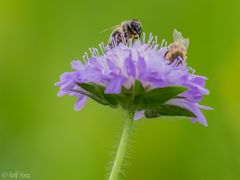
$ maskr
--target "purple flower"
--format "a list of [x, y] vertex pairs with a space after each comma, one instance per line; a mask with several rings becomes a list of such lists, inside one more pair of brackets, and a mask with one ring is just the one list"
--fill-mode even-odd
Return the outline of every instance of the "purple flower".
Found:
[[[203, 96], [209, 94], [209, 92], [205, 87], [205, 81], [208, 78], [194, 74], [192, 68], [188, 67], [186, 63], [186, 52], [188, 44], [188, 39], [184, 39], [179, 32], [174, 31], [174, 42], [168, 46], [163, 43], [160, 47], [157, 41], [157, 37], [153, 38], [151, 34], [147, 43], [145, 40], [145, 34], [143, 34], [142, 40], [139, 39], [127, 44], [122, 43], [112, 48], [108, 47], [104, 47], [101, 43], [100, 47], [103, 53], [100, 56], [96, 48], [90, 49], [91, 53], [91, 57], [89, 59], [85, 54], [83, 58], [84, 62], [78, 61], [73, 61], [71, 65], [73, 70], [74, 71], [65, 73], [60, 76], [60, 81], [55, 84], [61, 88], [58, 95], [62, 96], [66, 94], [77, 97], [77, 102], [75, 105], [75, 110], [80, 110], [84, 105], [88, 97], [93, 97], [94, 93], [98, 93], [93, 91], [89, 92], [79, 84], [93, 83], [104, 88], [103, 93], [101, 96], [108, 97], [121, 94], [123, 89], [130, 91], [133, 87], [136, 80], [140, 82], [146, 92], [159, 88], [163, 88], [175, 86], [186, 87], [187, 89], [176, 97], [167, 100], [163, 105], [175, 106], [183, 108], [193, 113], [196, 116], [191, 118], [193, 122], [197, 121], [207, 126], [207, 122], [200, 109], [211, 109], [207, 107], [198, 104], [202, 100]], [[135, 119], [139, 119], [147, 115], [144, 109], [137, 109], [136, 107]], [[100, 101], [99, 98], [92, 98], [95, 100]], [[167, 106], [165, 106], [165, 111]]]

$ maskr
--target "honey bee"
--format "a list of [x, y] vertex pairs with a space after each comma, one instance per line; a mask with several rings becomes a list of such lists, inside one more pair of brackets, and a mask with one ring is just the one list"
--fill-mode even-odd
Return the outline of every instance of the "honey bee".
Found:
[[181, 33], [179, 32], [175, 29], [173, 33], [173, 43], [168, 46], [168, 50], [165, 55], [166, 58], [169, 62], [170, 65], [176, 58], [181, 57], [181, 61], [179, 61], [177, 65], [178, 65], [186, 61], [187, 47], [188, 49], [189, 43], [189, 39], [184, 39]]
[[120, 44], [121, 43], [125, 40], [126, 42], [124, 42], [125, 44], [130, 39], [135, 39], [140, 37], [142, 32], [142, 26], [140, 21], [135, 19], [131, 19], [133, 20], [128, 20], [121, 22], [122, 23], [118, 25], [113, 27], [114, 28], [110, 36], [110, 39], [108, 44], [110, 48], [112, 48], [116, 45]]

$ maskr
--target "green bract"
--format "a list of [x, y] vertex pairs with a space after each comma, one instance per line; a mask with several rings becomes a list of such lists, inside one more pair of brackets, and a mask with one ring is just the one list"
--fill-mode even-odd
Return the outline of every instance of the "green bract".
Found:
[[170, 86], [161, 88], [157, 88], [147, 91], [144, 88], [140, 81], [136, 80], [132, 88], [129, 89], [123, 88], [120, 94], [108, 94], [104, 93], [105, 89], [103, 86], [92, 83], [76, 83], [82, 89], [81, 93], [87, 96], [97, 102], [103, 105], [107, 105], [113, 108], [121, 107], [129, 112], [130, 107], [134, 107], [138, 111], [144, 110], [146, 118], [154, 118], [160, 116], [179, 116], [196, 117], [195, 114], [190, 111], [179, 106], [171, 105], [165, 103], [172, 99], [178, 98], [182, 98], [180, 94], [186, 91], [187, 89], [186, 87], [178, 86]]

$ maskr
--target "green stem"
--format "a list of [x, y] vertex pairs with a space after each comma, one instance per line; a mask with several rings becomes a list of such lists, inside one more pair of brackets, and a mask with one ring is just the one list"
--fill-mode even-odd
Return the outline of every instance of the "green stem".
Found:
[[131, 133], [133, 121], [134, 113], [135, 112], [134, 110], [130, 110], [129, 112], [129, 116], [126, 122], [123, 130], [120, 142], [114, 162], [109, 178], [109, 180], [118, 180], [120, 175], [121, 170], [124, 159], [128, 144], [130, 135]]

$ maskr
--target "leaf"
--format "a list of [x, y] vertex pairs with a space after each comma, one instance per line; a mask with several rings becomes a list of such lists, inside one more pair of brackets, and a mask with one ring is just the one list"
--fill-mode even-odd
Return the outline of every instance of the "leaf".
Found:
[[104, 94], [104, 87], [99, 85], [97, 85], [93, 83], [78, 83], [76, 84], [87, 92], [83, 92], [83, 94], [89, 97], [99, 103], [104, 105], [108, 105], [114, 107], [116, 107], [118, 103], [117, 102], [113, 95]]
[[122, 108], [128, 111], [130, 107], [132, 104], [132, 97], [130, 95], [124, 94], [120, 94], [115, 96], [117, 97], [119, 103]]
[[133, 93], [133, 88], [127, 89], [123, 86], [122, 89], [121, 93], [117, 95], [116, 96], [118, 100], [118, 102], [121, 106], [124, 109], [128, 111], [131, 105], [132, 105], [133, 98], [132, 91]]
[[133, 95], [134, 97], [145, 94], [145, 90], [142, 84], [139, 80], [135, 80], [133, 88]]
[[143, 95], [141, 98], [141, 102], [140, 106], [142, 109], [146, 109], [147, 107], [151, 105], [151, 106], [155, 104], [158, 105], [162, 104], [169, 100], [174, 98], [178, 96], [177, 95], [182, 93], [187, 90], [187, 88], [179, 86], [168, 86], [170, 87], [158, 88], [151, 90]]
[[108, 105], [114, 108], [116, 108], [119, 104], [123, 109], [128, 110], [133, 105], [138, 109], [145, 109], [146, 117], [152, 118], [153, 117], [158, 117], [159, 115], [178, 116], [189, 116], [194, 117], [194, 114], [180, 107], [175, 106], [171, 105], [163, 105], [167, 100], [174, 98], [182, 98], [177, 95], [185, 91], [186, 89], [185, 87], [181, 87], [175, 86], [154, 89], [146, 93], [143, 86], [140, 81], [136, 80], [133, 87], [131, 89], [127, 89], [123, 87], [120, 94], [104, 94], [105, 87], [94, 83], [78, 83], [76, 84], [84, 90], [79, 93], [84, 94], [97, 102], [104, 105]]
[[181, 116], [192, 117], [196, 117], [196, 115], [190, 111], [184, 108], [177, 106], [173, 105], [169, 105], [165, 104], [166, 105], [160, 105], [149, 108], [145, 110], [145, 116], [148, 118], [154, 118], [160, 116]]
[[145, 94], [145, 90], [142, 84], [139, 80], [136, 80], [133, 87], [133, 92], [132, 90], [133, 94], [132, 96], [133, 100], [133, 102], [136, 106], [137, 105], [141, 103], [142, 95], [143, 95]]
[[83, 92], [81, 91], [80, 93], [85, 95], [99, 103], [103, 105], [111, 105], [109, 103], [95, 95], [88, 92]]
[[100, 85], [94, 84], [98, 89], [99, 91], [107, 102], [113, 106], [117, 106], [118, 104], [117, 97], [116, 99], [116, 94], [106, 94], [104, 93], [105, 89], [106, 88]]

